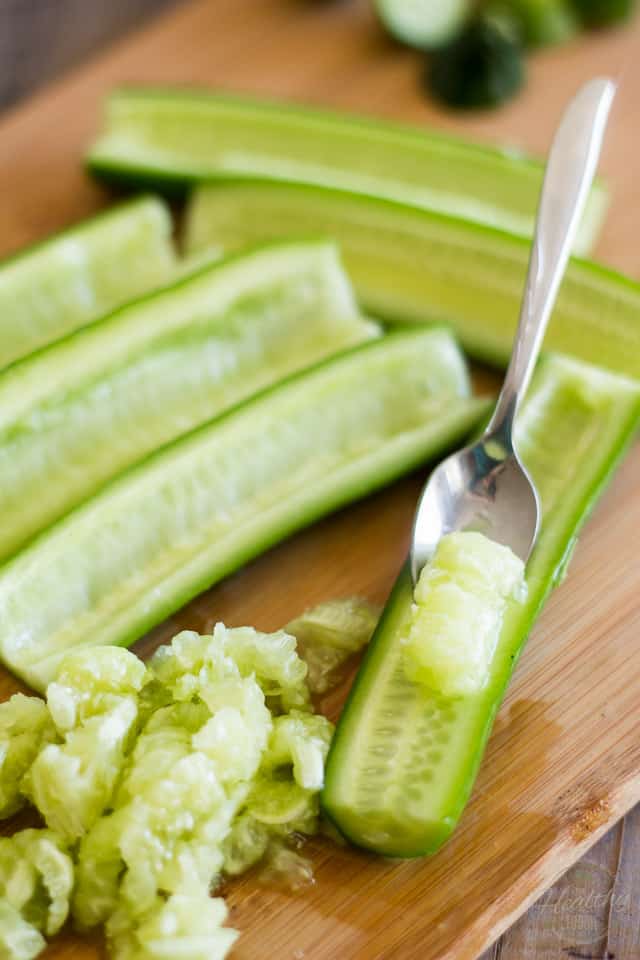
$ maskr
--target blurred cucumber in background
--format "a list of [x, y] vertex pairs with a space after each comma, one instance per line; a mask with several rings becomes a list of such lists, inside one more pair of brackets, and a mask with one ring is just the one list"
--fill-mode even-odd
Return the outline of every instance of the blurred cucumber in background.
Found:
[[[526, 54], [532, 49], [576, 39], [583, 29], [597, 29], [623, 23], [633, 14], [637, 0], [370, 0], [384, 29], [400, 43], [425, 51], [428, 57], [424, 74], [425, 89], [441, 101], [456, 108], [480, 108], [496, 106], [516, 94], [526, 79]], [[0, 0], [0, 110], [20, 99], [140, 23], [182, 0]], [[314, 0], [298, 0], [302, 6]], [[341, 0], [346, 4], [357, 0]]]
[[576, 9], [576, 4], [568, 0], [492, 0], [487, 5], [488, 14], [510, 20], [512, 28], [523, 48], [533, 48], [565, 42], [576, 35], [581, 26]]
[[454, 108], [480, 108], [495, 107], [515, 95], [526, 80], [526, 56], [529, 50], [574, 39], [585, 29], [602, 28], [622, 23], [634, 13], [637, 0], [372, 0], [383, 27], [398, 41], [426, 52], [428, 57], [424, 76], [426, 88], [440, 101]]

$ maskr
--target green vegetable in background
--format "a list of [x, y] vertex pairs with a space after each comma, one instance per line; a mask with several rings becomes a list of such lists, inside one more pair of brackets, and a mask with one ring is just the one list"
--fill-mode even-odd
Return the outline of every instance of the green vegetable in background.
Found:
[[472, 6], [472, 0], [374, 0], [376, 11], [381, 21], [392, 35], [402, 43], [422, 49], [434, 49], [450, 41], [459, 31], [467, 17]]
[[524, 82], [524, 61], [520, 48], [532, 48], [564, 42], [576, 34], [581, 24], [588, 27], [603, 26], [625, 20], [635, 7], [635, 0], [477, 0], [476, 4], [468, 0], [374, 0], [374, 5], [381, 21], [395, 38], [408, 45], [432, 52], [426, 68], [429, 89], [439, 100], [455, 108], [484, 108], [497, 106], [514, 95]]
[[597, 27], [610, 25], [626, 20], [632, 13], [636, 6], [636, 0], [572, 0], [577, 13], [587, 27]]
[[525, 47], [532, 48], [564, 42], [576, 34], [579, 24], [570, 0], [489, 0], [485, 9], [493, 14], [511, 18], [519, 39]]
[[511, 22], [504, 17], [479, 14], [467, 23], [456, 37], [445, 46], [434, 52], [427, 66], [427, 78], [431, 89], [439, 99], [450, 106], [463, 109], [493, 107], [511, 98], [521, 88], [525, 78], [525, 70], [521, 47]]

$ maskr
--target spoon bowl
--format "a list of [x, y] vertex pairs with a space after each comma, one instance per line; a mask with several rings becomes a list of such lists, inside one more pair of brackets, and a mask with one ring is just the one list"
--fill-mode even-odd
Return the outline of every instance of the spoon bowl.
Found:
[[414, 583], [423, 567], [431, 558], [440, 539], [452, 531], [469, 530], [480, 532], [490, 539], [508, 547], [526, 564], [537, 536], [540, 512], [538, 494], [526, 470], [513, 450], [504, 453], [492, 437], [486, 438], [448, 457], [433, 473], [422, 494], [415, 517], [411, 560]]

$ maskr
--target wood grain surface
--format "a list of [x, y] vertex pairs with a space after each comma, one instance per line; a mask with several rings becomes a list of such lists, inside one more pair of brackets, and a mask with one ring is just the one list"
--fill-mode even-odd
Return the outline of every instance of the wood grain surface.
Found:
[[[414, 862], [387, 862], [320, 839], [308, 847], [315, 866], [316, 883], [296, 893], [261, 887], [251, 875], [228, 887], [232, 921], [243, 933], [233, 956], [255, 960], [271, 957], [312, 960], [437, 960], [474, 958], [498, 937], [640, 798], [640, 585], [635, 531], [640, 530], [640, 451], [633, 450], [581, 538], [568, 579], [554, 594], [530, 641], [495, 727], [472, 801], [453, 840], [433, 859]], [[0, 252], [7, 253], [90, 213], [110, 200], [82, 171], [82, 154], [98, 126], [101, 98], [113, 84], [127, 82], [203, 84], [272, 94], [425, 123], [544, 152], [565, 102], [583, 79], [602, 71], [622, 77], [602, 165], [615, 196], [599, 250], [602, 259], [640, 275], [640, 247], [637, 242], [640, 195], [636, 155], [640, 91], [640, 22], [626, 31], [588, 37], [561, 49], [542, 53], [530, 62], [530, 82], [524, 94], [500, 112], [463, 117], [438, 111], [420, 92], [420, 58], [391, 44], [374, 25], [365, 3], [288, 0], [203, 0], [179, 8], [0, 121]], [[358, 593], [383, 602], [406, 549], [411, 516], [424, 475], [416, 475], [316, 526], [275, 549], [197, 600], [137, 646], [143, 654], [181, 627], [204, 628], [217, 619], [269, 629], [280, 625], [309, 605], [330, 597]], [[576, 956], [604, 956], [599, 923], [620, 924], [609, 887], [586, 919], [574, 900], [537, 904], [551, 919], [545, 926], [549, 958], [572, 955], [561, 944], [560, 919], [576, 918]], [[568, 879], [573, 890], [619, 882], [638, 865], [637, 849], [621, 860], [619, 830], [600, 850], [591, 880]], [[100, 956], [100, 943], [63, 935], [48, 949], [47, 958], [86, 960]], [[618, 936], [620, 960], [638, 958], [638, 932], [625, 929]], [[517, 926], [502, 943], [504, 956], [525, 957]], [[8, 695], [19, 687], [7, 674], [0, 674], [0, 695]], [[338, 691], [324, 706], [335, 715], [344, 691]]]

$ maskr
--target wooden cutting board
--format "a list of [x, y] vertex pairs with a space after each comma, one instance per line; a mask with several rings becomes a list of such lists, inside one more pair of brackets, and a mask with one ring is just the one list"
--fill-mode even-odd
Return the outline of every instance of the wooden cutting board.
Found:
[[[234, 957], [297, 960], [434, 960], [474, 958], [640, 798], [640, 577], [636, 543], [640, 529], [640, 450], [632, 451], [582, 538], [566, 582], [555, 592], [529, 643], [495, 728], [471, 803], [453, 840], [435, 858], [414, 862], [388, 862], [321, 840], [308, 847], [315, 866], [315, 884], [295, 893], [262, 887], [250, 876], [230, 886], [231, 921], [243, 932]], [[583, 38], [572, 45], [540, 54], [530, 61], [530, 85], [516, 101], [499, 112], [464, 117], [439, 111], [419, 92], [420, 58], [391, 44], [375, 26], [364, 2], [304, 0], [204, 0], [182, 6], [0, 121], [0, 252], [7, 253], [98, 209], [109, 197], [82, 173], [81, 157], [98, 125], [101, 97], [116, 82], [197, 83], [278, 95], [425, 123], [544, 152], [564, 103], [583, 79], [598, 72], [622, 73], [622, 86], [614, 111], [603, 164], [615, 197], [598, 253], [614, 265], [640, 276], [640, 189], [637, 168], [640, 85], [640, 20], [628, 30]], [[181, 627], [202, 628], [217, 619], [271, 630], [320, 599], [358, 593], [383, 602], [406, 549], [411, 516], [423, 476], [415, 476], [291, 539], [199, 599], [138, 646], [145, 653]], [[47, 958], [86, 960], [100, 956], [100, 944], [65, 935], [49, 948]], [[18, 686], [6, 673], [0, 675], [0, 695], [10, 695]], [[342, 694], [335, 694], [325, 706], [335, 714]]]

